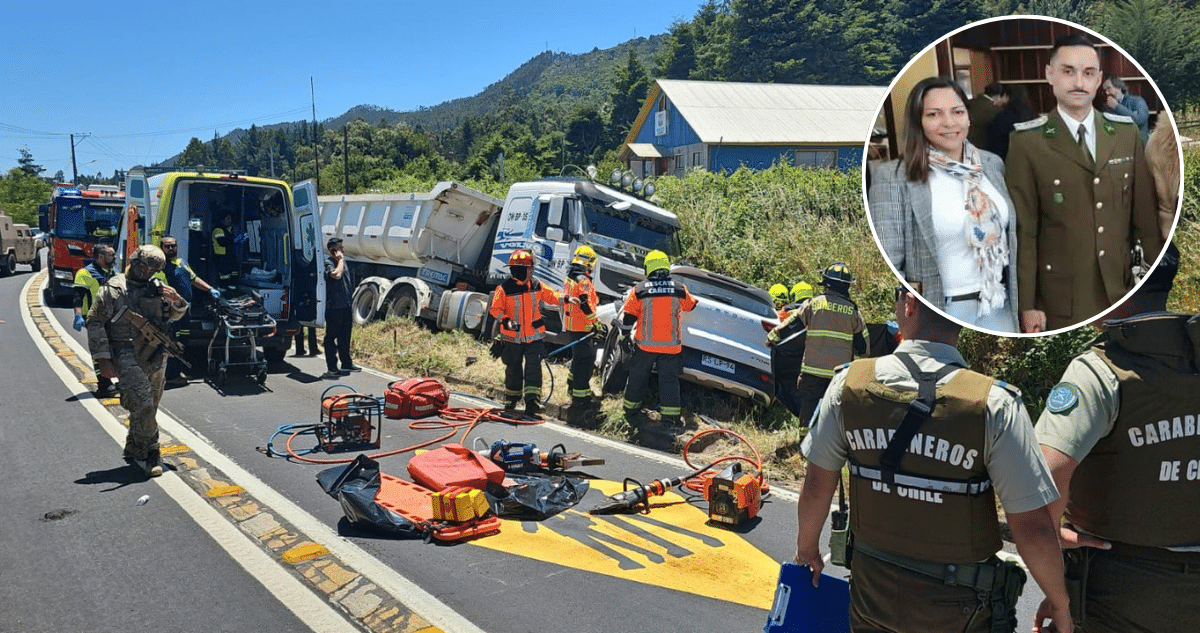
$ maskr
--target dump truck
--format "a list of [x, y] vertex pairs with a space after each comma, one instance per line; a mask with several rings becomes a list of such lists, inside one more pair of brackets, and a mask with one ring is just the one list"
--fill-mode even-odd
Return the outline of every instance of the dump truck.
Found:
[[[491, 292], [509, 276], [507, 261], [515, 249], [529, 249], [535, 257], [534, 276], [554, 289], [561, 289], [575, 248], [586, 243], [598, 253], [593, 282], [602, 300], [615, 300], [644, 277], [641, 260], [652, 249], [677, 254], [679, 222], [671, 213], [642, 198], [585, 178], [555, 178], [513, 184], [504, 201], [453, 181], [440, 182], [429, 192], [324, 196], [318, 198], [320, 229], [324, 242], [335, 236], [343, 239], [344, 256], [357, 283], [351, 301], [355, 323], [391, 316], [420, 319], [442, 330], [460, 329], [481, 336], [490, 335], [492, 324], [486, 312]], [[557, 310], [547, 310], [547, 327], [553, 336], [562, 331]]]

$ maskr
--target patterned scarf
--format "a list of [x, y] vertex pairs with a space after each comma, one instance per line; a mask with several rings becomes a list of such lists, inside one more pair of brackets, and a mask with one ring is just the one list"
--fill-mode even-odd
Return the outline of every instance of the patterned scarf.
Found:
[[964, 142], [963, 162], [956, 161], [932, 147], [928, 149], [929, 165], [961, 181], [965, 184], [965, 201], [964, 235], [969, 246], [974, 250], [982, 281], [977, 315], [982, 316], [1002, 307], [1006, 299], [1006, 292], [1001, 280], [1004, 268], [1010, 263], [1005, 228], [1000, 222], [999, 211], [980, 186], [984, 177], [978, 150], [968, 142]]

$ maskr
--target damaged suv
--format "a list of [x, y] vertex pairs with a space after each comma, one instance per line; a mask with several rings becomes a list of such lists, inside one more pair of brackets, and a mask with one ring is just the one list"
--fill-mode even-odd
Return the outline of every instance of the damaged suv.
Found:
[[[684, 313], [682, 319], [682, 338], [684, 366], [681, 378], [692, 383], [721, 390], [751, 400], [764, 406], [769, 405], [775, 392], [772, 374], [770, 350], [766, 345], [766, 332], [779, 323], [770, 295], [765, 291], [728, 276], [685, 265], [672, 265], [671, 276], [685, 285], [698, 302], [694, 310]], [[625, 389], [630, 353], [621, 346], [619, 325], [622, 302], [612, 302], [597, 309], [600, 320], [610, 324], [608, 336], [597, 359], [603, 390], [607, 393], [619, 392]]]

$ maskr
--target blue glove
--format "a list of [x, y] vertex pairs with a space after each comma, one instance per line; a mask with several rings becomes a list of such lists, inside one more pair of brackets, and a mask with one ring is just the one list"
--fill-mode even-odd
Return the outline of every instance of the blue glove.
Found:
[[221, 295], [219, 290], [215, 288], [210, 288], [209, 292], [210, 296], [214, 299], [220, 299]]
[[73, 324], [73, 328], [77, 331], [81, 331], [84, 327], [85, 323], [84, 317], [80, 314], [76, 314], [74, 318]]

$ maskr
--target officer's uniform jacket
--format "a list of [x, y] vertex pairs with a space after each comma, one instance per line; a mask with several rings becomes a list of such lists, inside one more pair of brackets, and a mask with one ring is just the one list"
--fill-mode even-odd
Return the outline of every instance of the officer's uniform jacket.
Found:
[[1192, 353], [1200, 339], [1189, 337], [1186, 327], [1187, 315], [1156, 313], [1107, 323], [1105, 340], [1072, 361], [1060, 382], [1051, 392], [1036, 429], [1040, 442], [1080, 462], [1071, 481], [1065, 516], [1077, 529], [1106, 539], [1135, 545], [1194, 548], [1200, 546], [1200, 395], [1200, 379]]
[[93, 359], [112, 359], [123, 350], [134, 350], [135, 343], [142, 339], [135, 327], [125, 322], [115, 322], [111, 319], [125, 306], [144, 317], [164, 333], [168, 332], [166, 324], [182, 317], [187, 311], [189, 305], [185, 302], [177, 309], [162, 297], [161, 288], [150, 282], [141, 287], [128, 283], [125, 274], [118, 274], [109, 280], [101, 289], [87, 319], [88, 343]]
[[1162, 246], [1155, 213], [1154, 190], [1137, 127], [1127, 118], [1093, 111], [1096, 142], [1095, 164], [1091, 165], [1076, 141], [1075, 131], [1069, 128], [1055, 108], [1049, 115], [1018, 126], [1012, 134], [1007, 161], [1007, 185], [1017, 212], [1019, 310], [1040, 309], [1046, 312], [1048, 329], [1070, 326], [1089, 319], [1110, 308], [1133, 287], [1131, 248], [1140, 238], [1148, 261], [1154, 262]]

